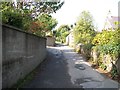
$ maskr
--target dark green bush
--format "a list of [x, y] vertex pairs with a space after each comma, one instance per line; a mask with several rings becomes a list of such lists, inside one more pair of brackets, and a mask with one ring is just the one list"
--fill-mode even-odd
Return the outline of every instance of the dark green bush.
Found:
[[91, 56], [91, 50], [93, 46], [91, 43], [90, 43], [83, 45], [84, 55], [89, 59]]
[[13, 11], [15, 10], [11, 10], [7, 11], [7, 10], [3, 12], [2, 15], [2, 22], [6, 24], [14, 26], [18, 28], [23, 28], [22, 19], [23, 19], [21, 14], [17, 12]]
[[[28, 30], [31, 23], [32, 19], [29, 15], [25, 14], [27, 15], [24, 14], [20, 11], [16, 9], [12, 9], [10, 10], [6, 10], [3, 12], [2, 13], [2, 23], [10, 25], [24, 30]], [[23, 11], [24, 13], [24, 10]]]

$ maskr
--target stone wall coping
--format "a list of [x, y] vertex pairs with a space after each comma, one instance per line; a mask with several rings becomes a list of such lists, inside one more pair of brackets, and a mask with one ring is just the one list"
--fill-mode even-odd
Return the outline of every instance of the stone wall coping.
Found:
[[14, 30], [27, 34], [34, 36], [39, 38], [46, 39], [45, 37], [41, 37], [28, 32], [23, 31], [23, 30], [13, 26], [6, 24], [2, 24], [2, 26], [13, 29]]

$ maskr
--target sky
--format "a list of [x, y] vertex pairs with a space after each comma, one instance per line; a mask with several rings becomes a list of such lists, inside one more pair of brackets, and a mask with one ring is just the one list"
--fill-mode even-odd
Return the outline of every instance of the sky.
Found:
[[106, 16], [107, 16], [110, 9], [111, 13], [111, 16], [118, 16], [118, 3], [120, 0], [63, 0], [65, 1], [64, 5], [55, 13], [51, 15], [58, 20], [58, 22], [57, 29], [60, 25], [64, 24], [68, 24], [69, 25], [74, 24], [77, 20], [77, 19], [80, 15], [81, 12], [85, 10], [89, 11], [92, 15], [95, 22], [95, 25], [99, 31], [104, 27], [104, 22], [105, 24]]

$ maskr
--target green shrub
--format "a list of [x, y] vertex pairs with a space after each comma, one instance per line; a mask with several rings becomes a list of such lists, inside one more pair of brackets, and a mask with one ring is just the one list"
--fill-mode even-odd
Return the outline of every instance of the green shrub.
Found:
[[90, 43], [83, 45], [84, 55], [89, 59], [91, 56], [91, 50], [93, 45]]
[[106, 68], [108, 67], [104, 64], [102, 63], [98, 65], [104, 70], [108, 69]]
[[93, 46], [94, 44], [97, 50], [98, 49], [99, 52], [105, 55], [106, 54], [108, 54], [112, 56], [113, 60], [119, 57], [120, 51], [120, 36], [118, 32], [120, 30], [115, 30], [117, 31], [104, 31], [96, 35], [96, 38], [95, 36], [92, 42]]
[[18, 10], [16, 9], [12, 9], [10, 10], [6, 10], [3, 12], [2, 13], [2, 23], [6, 24], [19, 28], [23, 30], [28, 30], [31, 23], [32, 18], [28, 15], [26, 15], [28, 14], [24, 15]]
[[111, 72], [110, 72], [112, 76], [112, 78], [114, 78], [118, 76], [118, 73], [117, 68], [112, 68]]
[[11, 10], [7, 11], [7, 10], [3, 12], [2, 15], [2, 22], [6, 24], [8, 24], [14, 26], [18, 28], [23, 28], [22, 19], [22, 15], [20, 13], [13, 11], [15, 10]]

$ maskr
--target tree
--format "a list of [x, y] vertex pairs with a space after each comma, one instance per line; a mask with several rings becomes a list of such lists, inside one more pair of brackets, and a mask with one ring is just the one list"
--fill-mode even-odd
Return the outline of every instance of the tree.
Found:
[[55, 27], [57, 24], [58, 23], [56, 19], [52, 18], [52, 16], [47, 14], [43, 14], [38, 17], [38, 21], [39, 21], [45, 24], [46, 26], [45, 25], [44, 30], [47, 31], [45, 32], [50, 31], [54, 28], [55, 28]]
[[64, 43], [68, 34], [69, 36], [69, 32], [70, 28], [68, 25], [62, 25], [56, 30], [56, 34], [55, 34], [57, 41], [59, 41], [63, 43], [63, 41]]
[[17, 2], [1, 2], [1, 8], [2, 10], [0, 12], [4, 12], [5, 10], [12, 9], [17, 10], [23, 13], [26, 13], [27, 10], [27, 13], [29, 10], [29, 13], [26, 14], [29, 15], [30, 15], [34, 18], [35, 18], [41, 14], [43, 13], [47, 13], [48, 14], [53, 13], [60, 9], [64, 3], [64, 1], [62, 2], [58, 1], [60, 2], [49, 2], [48, 0], [44, 2], [42, 1], [37, 1], [37, 2], [33, 0], [34, 1], [30, 2], [26, 0], [23, 1], [15, 3]]
[[31, 28], [29, 32], [31, 32], [39, 36], [42, 36], [40, 35], [45, 36], [46, 33], [50, 33], [51, 31], [57, 24], [58, 23], [56, 19], [52, 18], [52, 16], [47, 14], [43, 14], [41, 15], [35, 20], [36, 21], [31, 24]]
[[[14, 3], [16, 2], [1, 2], [1, 6], [0, 8], [3, 10], [0, 10], [1, 13], [2, 11], [2, 23], [8, 24], [14, 26], [23, 30], [31, 32], [35, 34], [36, 32], [37, 34], [37, 35], [41, 33], [44, 35], [43, 32], [45, 33], [48, 29], [48, 31], [53, 29], [57, 24], [57, 23], [56, 19], [54, 19], [49, 15], [47, 14], [53, 13], [60, 9], [64, 3], [65, 2], [46, 2], [48, 1], [44, 2], [42, 1], [34, 2], [36, 1], [30, 2], [27, 1], [29, 0], [23, 0], [25, 1]], [[30, 31], [31, 27], [32, 24], [32, 31]], [[38, 27], [35, 27], [36, 26]], [[37, 30], [39, 31], [36, 31]], [[46, 31], [43, 31], [44, 30]]]
[[[60, 9], [64, 3], [65, 2], [42, 2], [38, 1], [40, 2], [35, 2], [33, 3], [32, 1], [31, 6], [29, 4], [29, 9], [32, 5], [32, 10], [33, 12], [32, 11], [33, 17], [36, 17], [41, 14], [44, 13], [48, 14], [53, 13]], [[28, 5], [27, 4], [27, 6], [28, 6]]]
[[74, 35], [75, 41], [76, 44], [81, 43], [86, 44], [91, 42], [93, 38], [93, 37], [95, 34], [95, 32], [93, 22], [93, 18], [91, 14], [89, 14], [91, 13], [87, 11], [83, 11], [80, 15], [77, 22], [75, 27], [73, 31]]

